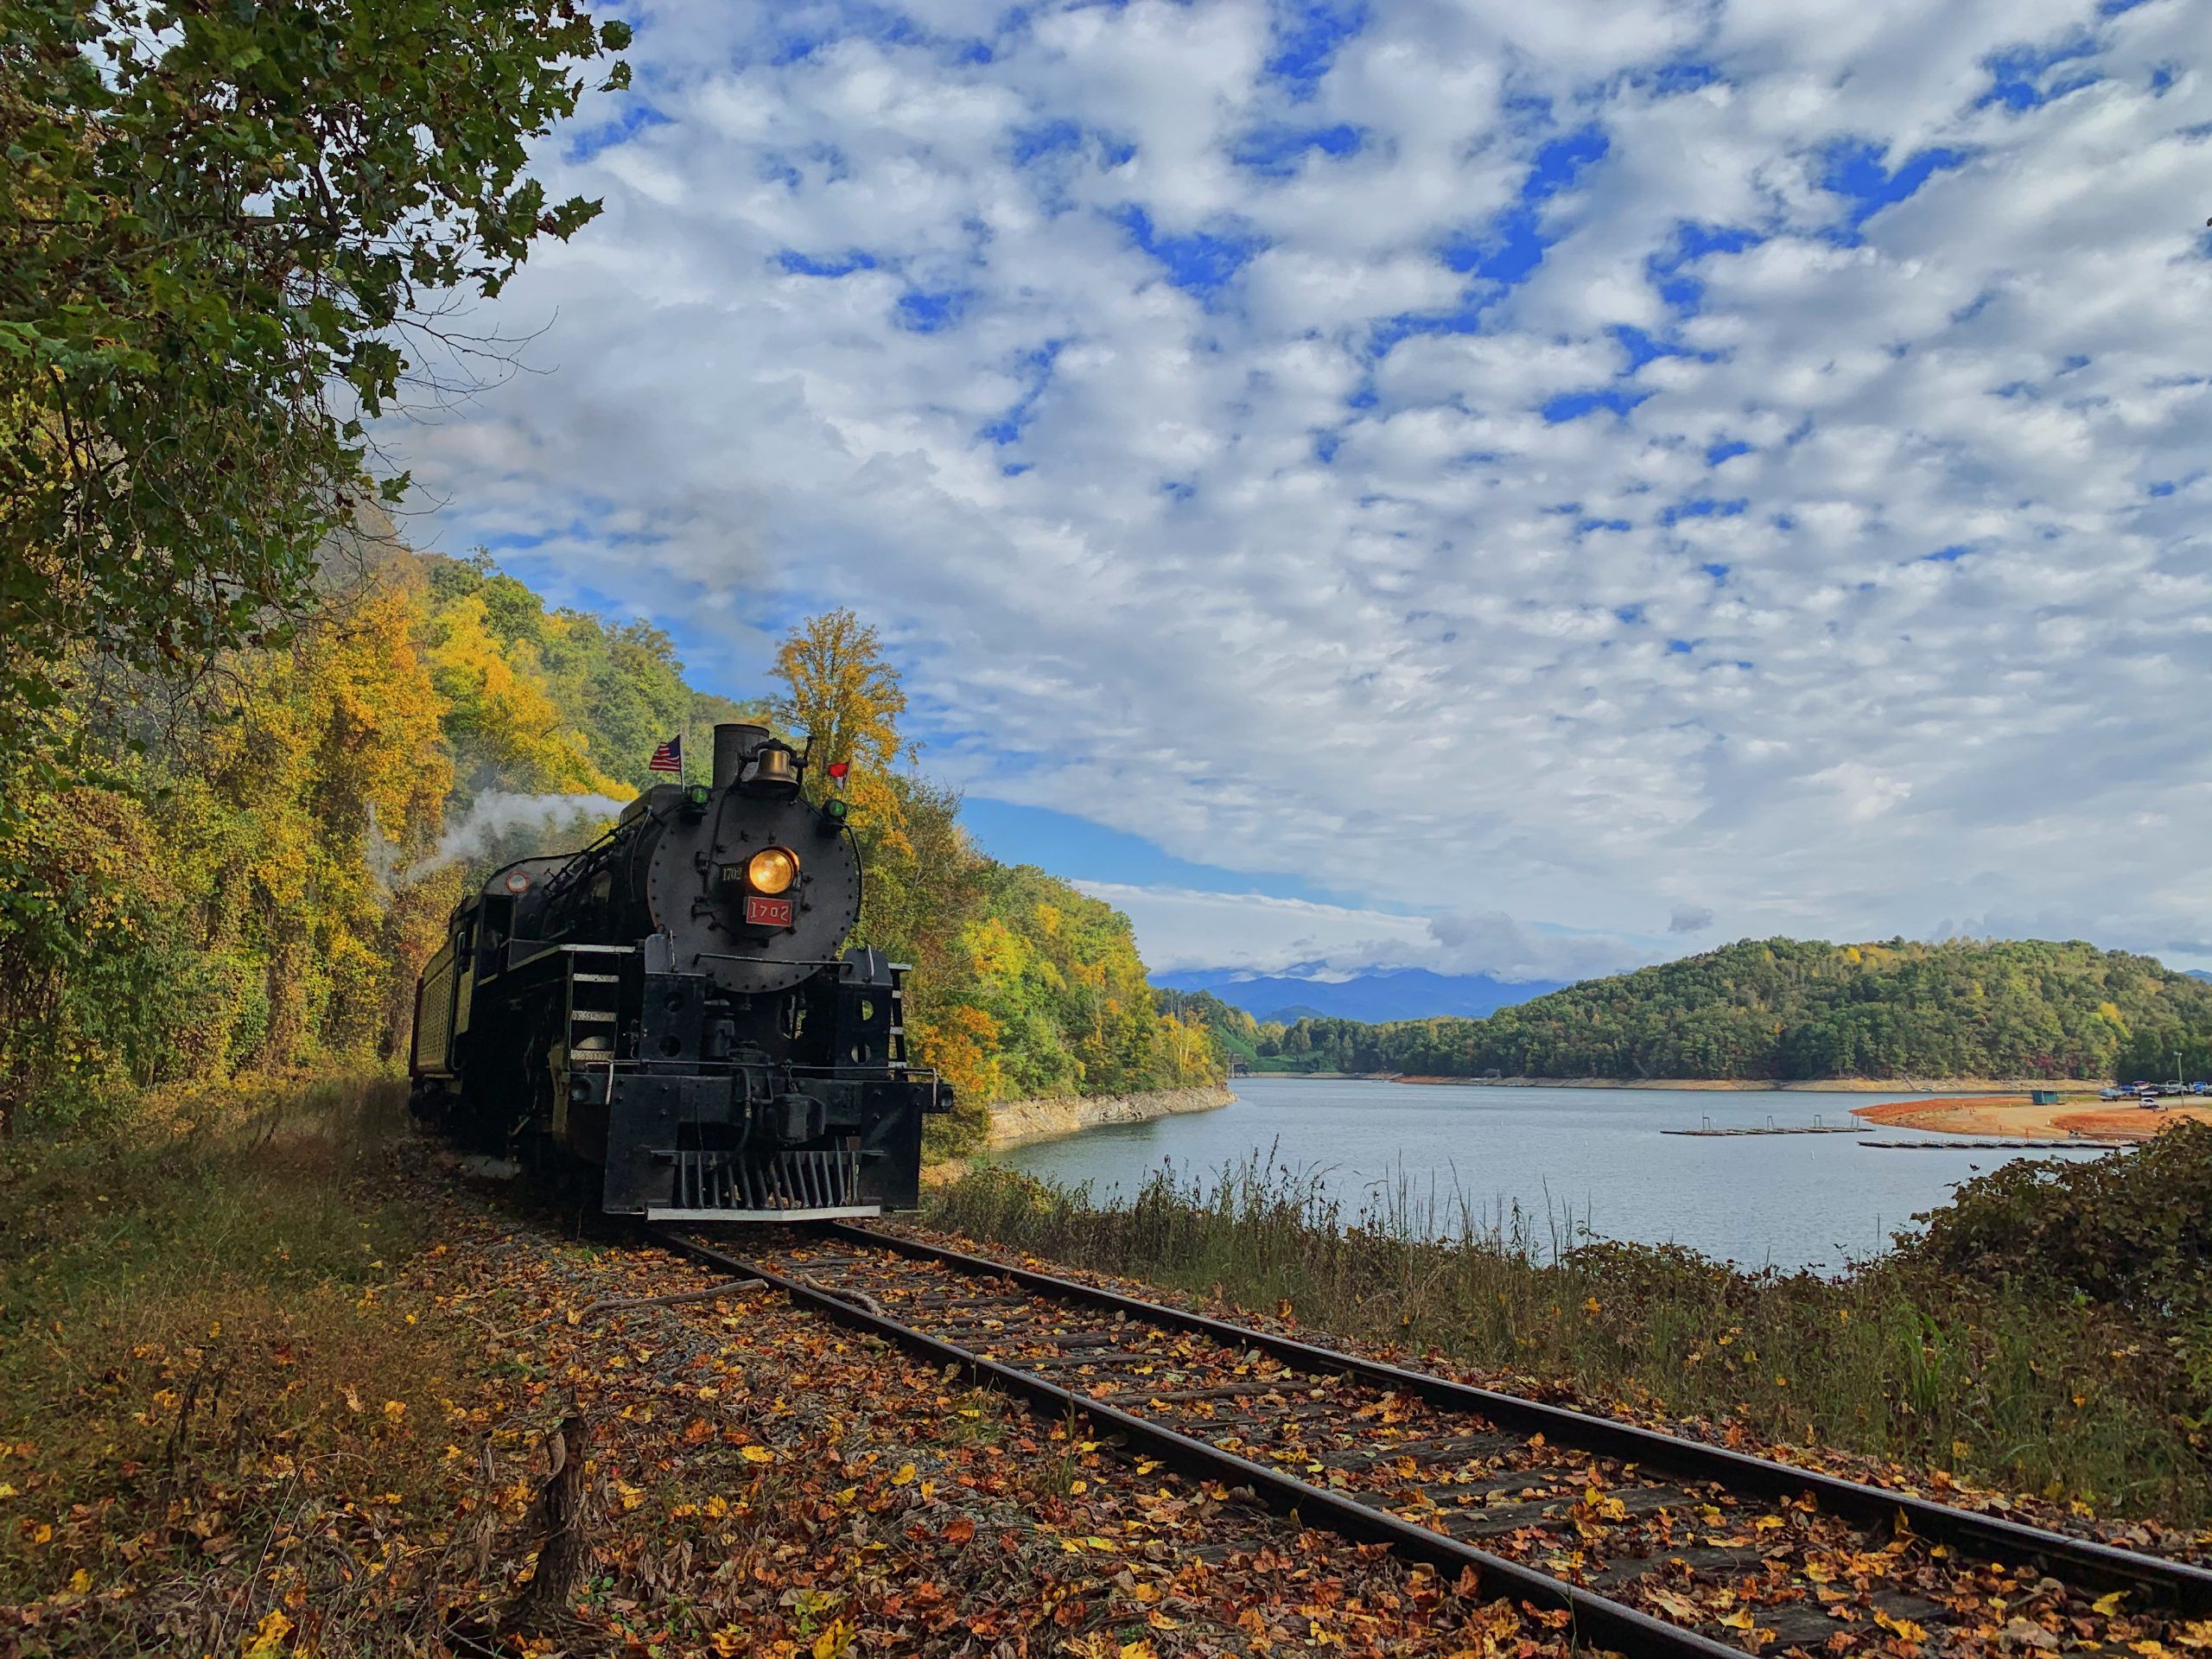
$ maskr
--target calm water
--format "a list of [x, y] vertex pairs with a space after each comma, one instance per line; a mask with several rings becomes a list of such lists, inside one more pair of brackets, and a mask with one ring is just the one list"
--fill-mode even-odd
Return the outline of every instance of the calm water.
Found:
[[[1217, 1111], [1102, 1128], [1001, 1154], [1002, 1161], [1046, 1178], [1126, 1192], [1165, 1162], [1184, 1174], [1204, 1173], [1273, 1149], [1279, 1162], [1319, 1177], [1350, 1208], [1402, 1182], [1420, 1198], [1449, 1205], [1456, 1192], [1478, 1218], [1508, 1213], [1516, 1203], [1544, 1238], [1563, 1214], [1599, 1236], [1648, 1243], [1676, 1243], [1743, 1265], [1837, 1270], [1886, 1246], [1889, 1234], [1946, 1198], [1957, 1183], [2014, 1156], [2080, 1159], [2085, 1153], [1872, 1149], [1844, 1135], [1707, 1140], [1662, 1135], [1665, 1128], [1779, 1125], [1847, 1122], [1849, 1107], [1916, 1096], [1420, 1086], [1366, 1081], [1251, 1077], [1235, 1080], [1238, 1101]], [[1906, 1130], [1881, 1129], [1881, 1139], [1934, 1139]]]

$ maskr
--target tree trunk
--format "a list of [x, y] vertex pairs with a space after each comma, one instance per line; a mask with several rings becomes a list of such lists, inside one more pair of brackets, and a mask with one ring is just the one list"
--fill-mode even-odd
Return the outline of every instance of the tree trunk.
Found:
[[509, 1630], [537, 1629], [565, 1617], [590, 1550], [587, 1538], [585, 1460], [591, 1433], [583, 1417], [571, 1414], [547, 1442], [552, 1466], [524, 1525], [542, 1540], [536, 1569], [500, 1622]]

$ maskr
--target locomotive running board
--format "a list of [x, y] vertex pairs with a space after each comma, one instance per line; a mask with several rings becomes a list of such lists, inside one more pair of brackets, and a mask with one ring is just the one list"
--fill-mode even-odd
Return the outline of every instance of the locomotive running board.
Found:
[[741, 1222], [781, 1224], [807, 1221], [878, 1217], [882, 1214], [880, 1205], [870, 1204], [857, 1205], [807, 1208], [739, 1210], [734, 1209], [648, 1207], [644, 1215], [648, 1222]]

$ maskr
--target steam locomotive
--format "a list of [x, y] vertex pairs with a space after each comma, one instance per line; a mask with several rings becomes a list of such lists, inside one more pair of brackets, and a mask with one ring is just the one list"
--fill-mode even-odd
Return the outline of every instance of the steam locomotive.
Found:
[[809, 758], [755, 724], [715, 726], [711, 785], [658, 785], [628, 804], [606, 836], [572, 855], [523, 859], [499, 869], [452, 912], [446, 939], [419, 976], [410, 1056], [411, 1101], [416, 1114], [483, 1150], [596, 1177], [603, 1210], [652, 1219], [781, 1221], [866, 1216], [917, 1204], [924, 1116], [951, 1109], [950, 1090], [908, 1058], [902, 1017], [904, 968], [869, 948], [839, 950], [861, 911], [862, 870], [841, 793], [811, 804], [802, 791]]

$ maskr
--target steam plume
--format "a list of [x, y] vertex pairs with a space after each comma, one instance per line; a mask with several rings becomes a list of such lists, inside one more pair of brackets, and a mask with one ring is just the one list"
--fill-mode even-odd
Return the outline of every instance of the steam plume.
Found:
[[625, 804], [603, 795], [561, 793], [527, 795], [490, 790], [477, 797], [464, 817], [448, 827], [435, 849], [404, 871], [400, 881], [412, 882], [445, 864], [479, 856], [493, 849], [502, 837], [519, 830], [539, 827], [552, 829], [588, 818], [613, 817]]

